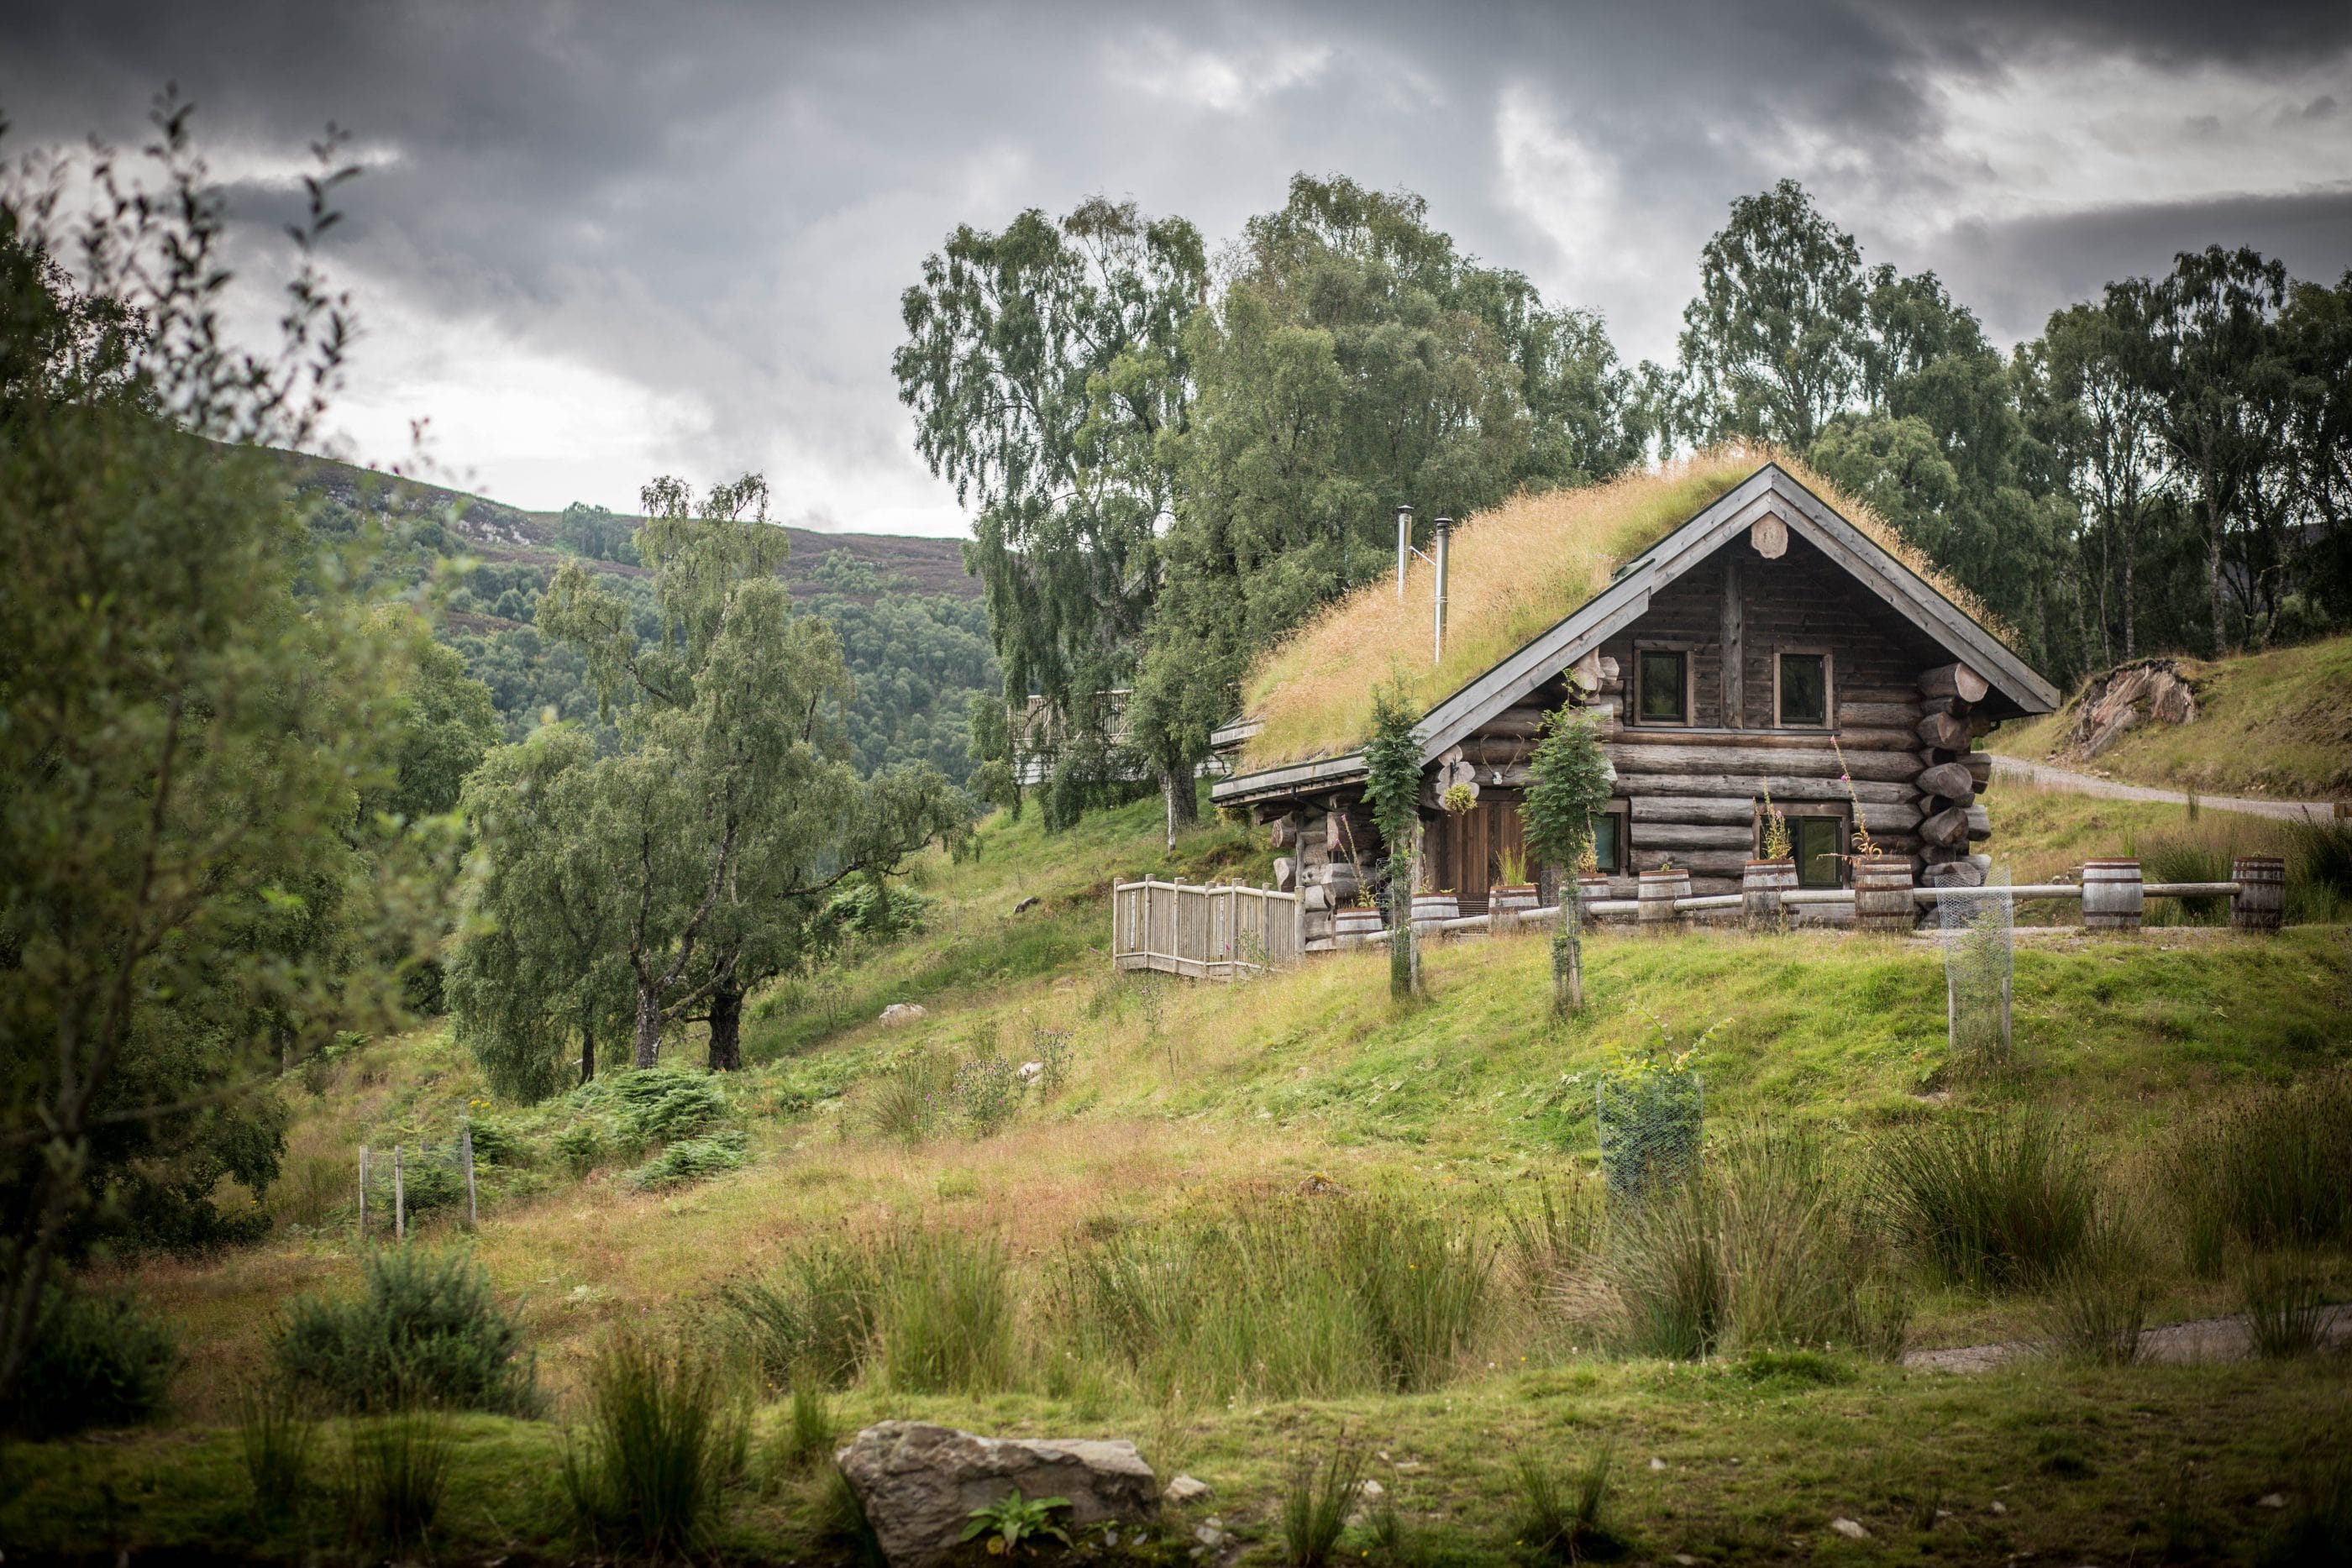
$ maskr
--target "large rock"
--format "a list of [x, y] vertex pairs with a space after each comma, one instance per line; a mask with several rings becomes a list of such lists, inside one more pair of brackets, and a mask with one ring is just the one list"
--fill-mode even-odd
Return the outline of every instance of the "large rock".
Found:
[[1130, 1441], [990, 1438], [927, 1423], [887, 1421], [864, 1429], [836, 1455], [836, 1463], [863, 1507], [886, 1557], [895, 1568], [919, 1568], [940, 1561], [957, 1542], [974, 1511], [1019, 1490], [1027, 1498], [1066, 1497], [1073, 1507], [1054, 1516], [1062, 1525], [1144, 1521], [1157, 1516], [1159, 1490], [1155, 1476]]
[[2088, 683], [2062, 748], [2084, 761], [2098, 757], [2135, 727], [2148, 721], [2177, 725], [2193, 723], [2198, 716], [2193, 690], [2176, 660], [2152, 659], [2119, 666]]

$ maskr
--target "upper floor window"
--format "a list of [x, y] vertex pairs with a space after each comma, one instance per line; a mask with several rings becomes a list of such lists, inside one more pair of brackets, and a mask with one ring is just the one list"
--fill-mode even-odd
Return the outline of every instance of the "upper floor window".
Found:
[[1825, 727], [1829, 722], [1830, 702], [1830, 660], [1824, 652], [1782, 652], [1778, 656], [1776, 688], [1779, 726], [1787, 727]]
[[1689, 723], [1688, 676], [1688, 654], [1679, 650], [1643, 649], [1637, 653], [1637, 721], [1647, 724], [1685, 724]]

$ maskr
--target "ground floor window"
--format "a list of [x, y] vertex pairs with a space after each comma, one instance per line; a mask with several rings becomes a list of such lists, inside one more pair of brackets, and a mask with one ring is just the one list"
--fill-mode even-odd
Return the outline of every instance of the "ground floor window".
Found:
[[1799, 886], [1810, 888], [1834, 888], [1842, 885], [1846, 831], [1843, 816], [1791, 816], [1788, 821], [1791, 848], [1796, 863]]
[[1592, 843], [1598, 872], [1616, 875], [1624, 870], [1625, 855], [1625, 814], [1620, 811], [1612, 810], [1594, 815], [1592, 821]]

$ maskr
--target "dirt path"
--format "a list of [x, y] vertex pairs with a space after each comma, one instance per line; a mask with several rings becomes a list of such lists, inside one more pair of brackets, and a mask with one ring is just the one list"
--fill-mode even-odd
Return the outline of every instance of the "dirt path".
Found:
[[[1996, 777], [2008, 777], [2036, 785], [2107, 798], [2186, 805], [2190, 798], [2184, 792], [2126, 784], [2049, 765], [1995, 755], [1992, 765]], [[2324, 821], [2333, 816], [2333, 803], [2326, 801], [2294, 801], [2201, 795], [2196, 797], [2199, 807], [2289, 821]]]
[[[2179, 1364], [2245, 1360], [2252, 1354], [2246, 1316], [2240, 1314], [2159, 1325], [2145, 1330], [2139, 1343], [2139, 1360], [2145, 1363]], [[1918, 1369], [1966, 1373], [1986, 1371], [2012, 1362], [2046, 1354], [2044, 1342], [2020, 1341], [2000, 1343], [1908, 1352], [1902, 1357], [1904, 1366]], [[2321, 1336], [2323, 1345], [2335, 1349], [2352, 1344], [2352, 1307], [2328, 1308]]]

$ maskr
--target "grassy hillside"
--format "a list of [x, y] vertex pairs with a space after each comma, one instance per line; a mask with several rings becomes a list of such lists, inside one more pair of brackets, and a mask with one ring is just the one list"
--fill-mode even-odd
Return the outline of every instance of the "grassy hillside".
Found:
[[[2182, 670], [2197, 697], [2200, 717], [2190, 725], [2142, 724], [2086, 766], [2125, 782], [2208, 793], [2322, 800], [2352, 793], [2352, 637], [2336, 637], [2312, 643], [2215, 661], [2182, 660]], [[2080, 766], [2058, 749], [2074, 719], [2077, 704], [2073, 702], [2031, 724], [2005, 726], [1987, 740], [1990, 750], [2022, 758]]]
[[[1865, 1213], [1874, 1150], [2029, 1103], [2060, 1113], [2134, 1243], [2155, 1318], [2231, 1310], [2235, 1281], [2189, 1268], [2165, 1160], [2183, 1126], [2252, 1084], [2323, 1079], [2352, 1059], [2352, 933], [2306, 925], [2266, 940], [2191, 926], [2119, 942], [2054, 932], [2020, 944], [2015, 983], [2019, 1067], [1973, 1075], [1945, 1059], [1943, 961], [1931, 945], [1856, 936], [1596, 936], [1587, 946], [1591, 1011], [1564, 1023], [1549, 1016], [1544, 941], [1459, 941], [1430, 954], [1428, 999], [1392, 1007], [1380, 955], [1343, 955], [1230, 988], [1110, 974], [1106, 890], [1115, 875], [1263, 878], [1270, 853], [1258, 832], [1213, 822], [1165, 851], [1151, 801], [1047, 836], [1034, 818], [986, 824], [977, 862], [925, 863], [926, 929], [761, 997], [710, 1127], [741, 1137], [741, 1164], [677, 1186], [649, 1182], [662, 1143], [627, 1135], [618, 1078], [534, 1107], [497, 1104], [443, 1027], [355, 1048], [286, 1086], [295, 1124], [268, 1243], [217, 1257], [139, 1261], [115, 1275], [179, 1324], [194, 1351], [163, 1427], [103, 1443], [9, 1448], [0, 1538], [50, 1552], [238, 1540], [290, 1557], [338, 1538], [332, 1508], [254, 1535], [229, 1423], [240, 1383], [268, 1370], [270, 1325], [291, 1296], [354, 1288], [348, 1194], [356, 1146], [444, 1134], [468, 1110], [485, 1131], [484, 1224], [468, 1241], [444, 1209], [421, 1223], [421, 1245], [467, 1245], [527, 1324], [551, 1419], [464, 1416], [438, 1548], [456, 1559], [569, 1554], [556, 1470], [593, 1352], [614, 1327], [665, 1322], [710, 1343], [750, 1333], [724, 1305], [730, 1282], [793, 1280], [808, 1260], [922, 1242], [999, 1270], [1012, 1311], [1001, 1364], [942, 1382], [884, 1354], [830, 1398], [837, 1422], [917, 1416], [994, 1432], [1122, 1435], [1217, 1489], [1141, 1555], [1188, 1563], [1193, 1526], [1214, 1513], [1245, 1562], [1279, 1561], [1281, 1498], [1293, 1458], [1352, 1433], [1398, 1500], [1408, 1542], [1389, 1561], [1514, 1561], [1513, 1454], [1565, 1465], [1614, 1453], [1609, 1514], [1638, 1561], [1958, 1561], [2252, 1558], [2336, 1483], [2312, 1437], [2352, 1421], [2352, 1386], [2327, 1359], [2196, 1368], [2035, 1364], [1975, 1377], [1907, 1371], [1854, 1350], [1738, 1350], [1700, 1364], [1628, 1348], [1616, 1327], [1599, 1234], [1555, 1228], [1548, 1253], [1507, 1221], [1591, 1211], [1595, 1079], [1631, 1049], [1698, 1041], [1713, 1141], [1766, 1126], [1811, 1134]], [[1182, 1343], [1129, 1355], [1084, 1305], [1088, 1270], [1121, 1257], [1181, 1257], [1213, 1271], [1258, 1235], [1277, 1245], [1217, 1289], [1248, 1293], [1335, 1256], [1357, 1211], [1385, 1217], [1362, 1263], [1391, 1290], [1486, 1259], [1482, 1314], [1423, 1372], [1383, 1393], [1330, 1347], [1292, 1362], [1288, 1330], [1325, 1332], [1317, 1296], [1202, 1320]], [[816, 1485], [781, 1458], [787, 1406], [759, 1410], [751, 1473], [714, 1547], [724, 1557], [832, 1556]], [[1915, 1345], [1968, 1343], [2045, 1332], [2058, 1297], [1948, 1284], [1888, 1253]], [[2164, 823], [2068, 799], [2000, 800], [1995, 820], [2018, 862], [2103, 850]], [[985, 1128], [986, 1082], [957, 1067], [1067, 1052], [1066, 1080]], [[2323, 1249], [2314, 1265], [2334, 1300], [2352, 1295], [2352, 1258]], [[1215, 1333], [1245, 1328], [1265, 1343], [1222, 1362]], [[895, 1030], [876, 1016], [898, 1000], [927, 1011]], [[1348, 1554], [1383, 1552], [1366, 1529]]]

